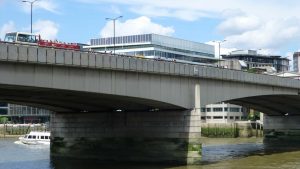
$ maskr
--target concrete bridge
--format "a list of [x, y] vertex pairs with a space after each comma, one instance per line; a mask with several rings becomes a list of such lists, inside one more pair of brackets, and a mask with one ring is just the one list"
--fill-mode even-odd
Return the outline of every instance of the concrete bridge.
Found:
[[274, 129], [282, 131], [297, 131], [300, 127], [298, 123], [299, 107], [300, 81], [296, 80], [265, 75], [248, 73], [240, 71], [170, 62], [147, 60], [115, 55], [82, 52], [13, 44], [0, 43], [0, 100], [12, 103], [24, 104], [49, 109], [55, 112], [51, 118], [51, 128], [52, 132], [51, 145], [51, 154], [55, 156], [66, 156], [82, 158], [93, 158], [103, 160], [134, 162], [162, 162], [185, 163], [197, 163], [201, 158], [201, 117], [200, 108], [205, 105], [224, 101], [254, 108], [262, 111], [268, 115], [265, 126], [266, 131]]

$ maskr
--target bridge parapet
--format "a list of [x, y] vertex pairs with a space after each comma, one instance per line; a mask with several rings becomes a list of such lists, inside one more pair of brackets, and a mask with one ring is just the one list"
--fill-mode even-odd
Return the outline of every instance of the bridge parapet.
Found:
[[128, 56], [114, 55], [102, 53], [81, 52], [77, 51], [57, 49], [23, 45], [6, 43], [0, 43], [0, 61], [19, 62], [38, 64], [44, 64], [62, 66], [82, 67], [96, 69], [105, 69], [125, 71], [140, 72], [146, 73], [167, 75], [191, 77], [195, 77], [219, 80], [232, 81], [244, 83], [248, 83], [272, 86], [294, 88], [300, 88], [300, 81], [288, 78], [259, 74], [250, 73], [236, 70], [225, 69], [221, 68], [188, 64], [165, 61], [160, 61], [136, 58]]

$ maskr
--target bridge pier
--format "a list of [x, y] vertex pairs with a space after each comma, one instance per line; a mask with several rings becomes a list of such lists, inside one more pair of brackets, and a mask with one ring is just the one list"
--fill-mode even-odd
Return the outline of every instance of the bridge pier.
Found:
[[51, 118], [51, 155], [55, 157], [64, 157], [96, 159], [105, 162], [135, 162], [158, 163], [191, 164], [196, 164], [200, 162], [201, 158], [201, 153], [202, 147], [200, 142], [201, 130], [201, 119], [200, 112], [196, 110], [177, 110], [175, 111], [132, 112], [79, 113], [54, 113]]
[[299, 120], [300, 122], [300, 116], [288, 116], [290, 115], [284, 116], [272, 116], [264, 115], [264, 134], [266, 138], [284, 139], [295, 140], [300, 140], [300, 125]]

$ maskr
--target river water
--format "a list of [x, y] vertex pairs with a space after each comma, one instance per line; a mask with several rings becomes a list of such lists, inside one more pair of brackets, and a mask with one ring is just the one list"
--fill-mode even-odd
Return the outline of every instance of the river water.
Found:
[[193, 166], [168, 166], [164, 165], [122, 164], [98, 164], [97, 162], [59, 159], [50, 158], [50, 151], [49, 146], [34, 146], [24, 145], [13, 139], [0, 139], [0, 169], [236, 169], [300, 169], [300, 142], [282, 142], [284, 141], [276, 142], [265, 142], [261, 139], [251, 138], [249, 139], [203, 139], [203, 157], [201, 165]]

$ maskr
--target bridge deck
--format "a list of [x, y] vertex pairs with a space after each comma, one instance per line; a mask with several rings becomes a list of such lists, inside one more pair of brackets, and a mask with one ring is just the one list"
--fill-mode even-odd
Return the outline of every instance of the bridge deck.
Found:
[[250, 73], [242, 71], [226, 69], [214, 67], [195, 65], [172, 62], [164, 61], [158, 61], [124, 56], [99, 53], [94, 53], [48, 48], [33, 46], [6, 43], [0, 42], [0, 62], [21, 62], [35, 64], [45, 64], [61, 66], [67, 66], [88, 68], [95, 69], [104, 69], [139, 72], [157, 74], [162, 74], [178, 76], [183, 76], [204, 78], [220, 80], [241, 82], [244, 83], [251, 83], [263, 85], [292, 88], [300, 88], [300, 81], [288, 78], [259, 74]]

